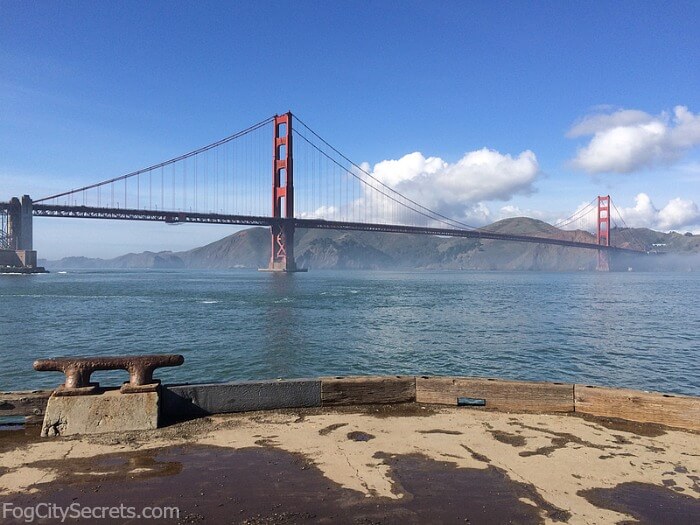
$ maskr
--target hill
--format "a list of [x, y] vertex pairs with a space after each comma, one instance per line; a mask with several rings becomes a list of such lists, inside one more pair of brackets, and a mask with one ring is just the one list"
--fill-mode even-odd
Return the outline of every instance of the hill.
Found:
[[[299, 229], [296, 234], [295, 251], [298, 265], [311, 269], [448, 269], [481, 270], [571, 271], [595, 270], [597, 256], [595, 251], [540, 244], [403, 234]], [[72, 257], [56, 261], [45, 261], [44, 265], [50, 268], [189, 268], [207, 269], [257, 268], [266, 266], [270, 256], [270, 236], [267, 228], [250, 228], [233, 234], [207, 245], [182, 252], [147, 252], [125, 255], [109, 260]], [[700, 270], [700, 236], [672, 232], [664, 233], [646, 229], [614, 229], [610, 234], [625, 246], [639, 248], [641, 244], [668, 254], [661, 256], [618, 257], [614, 263], [618, 269]], [[560, 238], [584, 242], [595, 242], [595, 237], [587, 231], [563, 231], [542, 221], [523, 217], [502, 220], [486, 227], [487, 231]]]

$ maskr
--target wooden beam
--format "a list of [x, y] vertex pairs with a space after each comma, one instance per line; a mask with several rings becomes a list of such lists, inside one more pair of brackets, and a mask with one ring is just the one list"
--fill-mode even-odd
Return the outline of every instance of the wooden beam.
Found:
[[379, 404], [386, 404], [408, 402], [414, 402], [416, 398], [415, 380], [414, 376], [375, 376], [371, 377], [329, 377], [321, 379], [321, 402], [323, 406], [344, 405]]
[[24, 391], [0, 393], [0, 416], [42, 416], [44, 415], [48, 399], [53, 391]]
[[526, 382], [481, 378], [455, 378], [427, 377], [416, 377], [416, 401], [420, 403], [435, 404], [458, 406], [458, 398], [485, 399], [485, 409], [519, 412], [574, 412], [573, 384], [537, 382]]
[[597, 416], [618, 418], [640, 422], [661, 424], [667, 426], [700, 431], [700, 398], [687, 396], [667, 394], [643, 392], [635, 390], [617, 389], [580, 385], [574, 385], [575, 412]]

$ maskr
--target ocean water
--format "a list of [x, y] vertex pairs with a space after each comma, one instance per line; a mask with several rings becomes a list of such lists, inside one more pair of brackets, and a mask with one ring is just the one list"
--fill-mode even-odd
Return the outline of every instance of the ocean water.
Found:
[[[33, 359], [67, 355], [117, 355], [151, 353], [183, 353], [185, 365], [155, 372], [165, 382], [199, 382], [360, 374], [460, 375], [575, 382], [700, 395], [700, 273], [679, 273], [351, 272], [312, 271], [306, 274], [280, 275], [247, 271], [82, 271], [32, 276], [0, 276], [0, 390], [33, 389], [57, 386], [63, 374], [32, 371]], [[97, 372], [93, 379], [116, 386], [128, 378], [125, 372]]]

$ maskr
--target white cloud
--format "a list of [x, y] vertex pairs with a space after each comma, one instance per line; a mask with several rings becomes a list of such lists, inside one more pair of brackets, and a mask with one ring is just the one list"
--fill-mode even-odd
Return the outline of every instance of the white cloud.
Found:
[[488, 206], [482, 201], [464, 209], [463, 214], [460, 220], [470, 225], [476, 226], [480, 226], [492, 223], [501, 218], [494, 216]]
[[506, 201], [518, 194], [530, 194], [533, 190], [532, 186], [539, 173], [539, 166], [535, 155], [531, 150], [524, 151], [516, 157], [485, 148], [467, 153], [456, 163], [451, 164], [438, 157], [426, 157], [420, 152], [411, 153], [397, 160], [385, 160], [375, 165], [371, 175], [398, 192], [428, 208], [448, 216], [462, 219], [484, 217], [486, 212], [482, 202], [497, 200]]
[[598, 132], [607, 130], [611, 128], [625, 126], [631, 126], [648, 123], [654, 118], [642, 111], [638, 110], [620, 110], [609, 114], [596, 114], [585, 117], [577, 124], [572, 127], [567, 134], [567, 137], [573, 138], [581, 136], [593, 135]]
[[649, 196], [644, 193], [639, 193], [635, 198], [635, 206], [628, 208], [621, 208], [620, 213], [625, 222], [631, 227], [644, 227], [653, 228], [655, 224], [659, 211], [653, 204]]
[[442, 172], [450, 166], [444, 161], [437, 157], [430, 157], [426, 158], [419, 152], [414, 152], [404, 156], [400, 159], [396, 160], [385, 160], [375, 165], [372, 175], [394, 189], [402, 182], [414, 180], [421, 177], [428, 178], [434, 177], [438, 173]]
[[671, 117], [666, 112], [654, 117], [640, 110], [620, 110], [614, 113], [590, 115], [572, 127], [566, 135], [573, 138], [592, 135], [590, 142], [579, 149], [573, 161], [574, 166], [590, 173], [602, 173], [606, 172], [627, 173], [646, 167], [661, 164], [668, 164], [678, 159], [688, 150], [700, 144], [700, 115], [694, 114], [683, 106], [676, 106]]
[[[660, 209], [655, 206], [648, 194], [640, 192], [635, 198], [635, 205], [629, 208], [619, 207], [613, 209], [611, 213], [612, 223], [616, 226], [641, 227], [663, 231], [676, 230], [683, 231], [688, 230], [697, 231], [700, 227], [700, 207], [691, 200], [676, 198], [672, 199]], [[597, 223], [596, 202], [582, 202], [571, 215], [557, 217], [546, 211], [523, 209], [516, 206], [504, 206], [492, 216], [493, 221], [508, 217], [524, 216], [542, 220], [565, 230], [583, 230], [595, 233]]]
[[671, 199], [662, 209], [657, 209], [649, 196], [645, 193], [639, 193], [635, 198], [635, 206], [630, 208], [621, 208], [620, 213], [626, 224], [631, 227], [645, 227], [665, 231], [685, 228], [700, 224], [700, 210], [695, 202], [680, 198]]
[[674, 198], [666, 206], [659, 211], [658, 216], [658, 227], [662, 229], [672, 229], [679, 228], [700, 222], [700, 211], [696, 203], [692, 201], [679, 198]]
[[297, 216], [302, 219], [310, 219], [314, 218], [328, 220], [334, 220], [339, 219], [340, 208], [333, 206], [324, 206], [319, 207], [311, 212], [302, 212]]
[[[363, 163], [349, 175], [364, 182], [357, 183], [358, 193], [351, 201], [339, 206], [323, 206], [299, 213], [301, 218], [315, 218], [428, 226], [446, 226], [445, 220], [434, 217], [429, 210], [471, 225], [483, 225], [495, 219], [485, 202], [492, 201], [507, 201], [517, 194], [529, 194], [533, 192], [533, 184], [539, 174], [539, 165], [535, 154], [528, 150], [521, 152], [517, 157], [484, 148], [466, 154], [454, 164], [437, 157], [427, 157], [419, 152], [410, 153], [400, 158], [381, 161], [372, 168], [369, 164]], [[498, 213], [495, 220], [502, 218], [504, 214]]]

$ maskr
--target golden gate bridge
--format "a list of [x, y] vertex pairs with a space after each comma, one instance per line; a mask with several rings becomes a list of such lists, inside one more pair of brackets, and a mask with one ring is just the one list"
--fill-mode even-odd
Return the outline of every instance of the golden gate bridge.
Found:
[[581, 225], [594, 217], [595, 243], [567, 239], [560, 235], [536, 236], [489, 231], [488, 227], [475, 227], [431, 209], [395, 189], [339, 151], [296, 116], [290, 112], [268, 118], [221, 140], [157, 164], [117, 177], [34, 200], [27, 196], [0, 203], [0, 265], [36, 268], [36, 252], [33, 248], [33, 217], [61, 217], [91, 219], [158, 221], [170, 224], [195, 223], [264, 226], [271, 228], [271, 259], [266, 270], [284, 272], [305, 271], [296, 265], [294, 255], [294, 233], [297, 228], [331, 229], [446, 236], [545, 244], [596, 250], [598, 254], [598, 270], [609, 270], [609, 255], [615, 252], [646, 253], [646, 246], [632, 238], [612, 243], [613, 209], [624, 224], [609, 195], [600, 196], [555, 225], [559, 228]]

